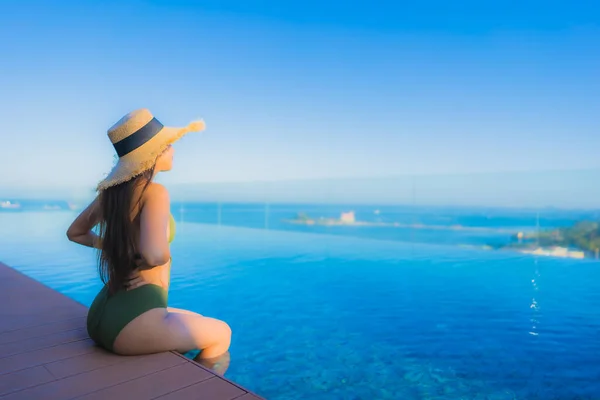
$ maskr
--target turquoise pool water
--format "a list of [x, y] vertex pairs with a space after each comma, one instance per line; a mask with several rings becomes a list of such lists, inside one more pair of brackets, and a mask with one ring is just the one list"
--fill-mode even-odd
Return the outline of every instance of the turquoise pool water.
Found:
[[[554, 259], [423, 244], [317, 234], [181, 223], [172, 247], [173, 261], [171, 304], [227, 320], [233, 328], [232, 361], [227, 377], [270, 399], [594, 399], [600, 395], [600, 263], [594, 261]], [[100, 284], [96, 274], [94, 252], [67, 242], [64, 232], [75, 214], [68, 212], [0, 213], [0, 260], [89, 306]]]

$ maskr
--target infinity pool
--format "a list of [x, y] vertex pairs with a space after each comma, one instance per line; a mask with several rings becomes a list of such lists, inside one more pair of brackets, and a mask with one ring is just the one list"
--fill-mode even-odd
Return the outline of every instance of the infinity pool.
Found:
[[[172, 246], [173, 266], [170, 299], [174, 307], [182, 307], [226, 320], [233, 328], [232, 361], [227, 377], [270, 399], [591, 399], [600, 397], [600, 262], [553, 259], [422, 244], [312, 234], [182, 223]], [[69, 212], [0, 214], [0, 260], [89, 306], [99, 286], [93, 251], [67, 242], [64, 231], [75, 215]]]

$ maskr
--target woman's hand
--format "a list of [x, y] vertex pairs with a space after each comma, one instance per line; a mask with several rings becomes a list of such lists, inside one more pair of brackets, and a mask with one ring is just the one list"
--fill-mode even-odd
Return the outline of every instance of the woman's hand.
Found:
[[129, 276], [127, 282], [127, 290], [132, 290], [144, 285], [150, 283], [146, 281], [142, 276], [139, 269], [135, 269]]
[[98, 197], [96, 197], [89, 206], [80, 213], [67, 230], [67, 236], [70, 241], [86, 246], [98, 249], [102, 249], [102, 239], [91, 230], [100, 222], [101, 216], [100, 206]]
[[164, 289], [168, 289], [169, 283], [169, 276], [170, 262], [161, 266], [154, 267], [149, 269], [144, 269], [136, 268], [129, 276], [129, 278], [127, 290], [131, 290], [148, 284], [154, 284], [163, 287]]

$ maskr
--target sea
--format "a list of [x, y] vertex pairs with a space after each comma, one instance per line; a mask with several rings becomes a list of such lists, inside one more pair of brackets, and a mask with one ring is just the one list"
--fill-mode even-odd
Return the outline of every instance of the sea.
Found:
[[[177, 222], [177, 233], [171, 248], [173, 260], [170, 305], [226, 320], [232, 328], [231, 365], [225, 376], [269, 399], [545, 399], [600, 399], [600, 261], [546, 257], [492, 249], [488, 246], [508, 243], [515, 232], [567, 226], [584, 219], [600, 219], [596, 210], [522, 209], [364, 205], [204, 203], [173, 203], [171, 210]], [[95, 251], [68, 242], [65, 231], [79, 210], [71, 210], [65, 202], [20, 202], [22, 208], [0, 211], [0, 260], [88, 306], [101, 286], [97, 272]], [[384, 226], [329, 226], [292, 224], [287, 222], [302, 213], [314, 218], [335, 218], [352, 210], [359, 221], [388, 224]]]

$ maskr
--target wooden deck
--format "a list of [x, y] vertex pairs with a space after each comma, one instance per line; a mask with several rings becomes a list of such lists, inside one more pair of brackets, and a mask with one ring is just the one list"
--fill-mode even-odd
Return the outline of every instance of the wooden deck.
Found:
[[0, 262], [0, 385], [0, 400], [24, 399], [28, 400], [41, 399], [47, 400], [58, 399], [159, 399], [163, 400], [190, 399], [223, 400], [256, 400], [261, 398], [230, 381], [214, 374], [197, 363], [173, 352], [131, 357], [116, 356], [94, 345], [85, 330], [86, 307], [13, 269]]

